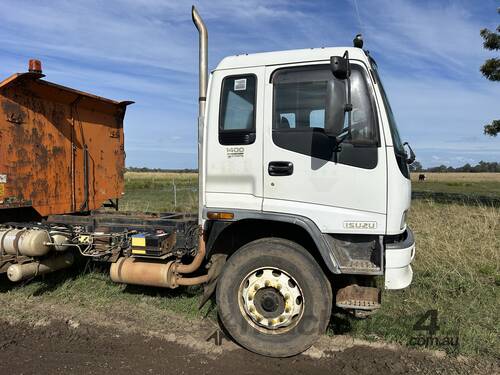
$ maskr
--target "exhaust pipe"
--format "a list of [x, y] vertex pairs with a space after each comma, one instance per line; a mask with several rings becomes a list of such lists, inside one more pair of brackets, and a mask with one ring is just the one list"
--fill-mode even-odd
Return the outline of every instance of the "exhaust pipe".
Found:
[[206, 26], [194, 5], [192, 7], [192, 19], [199, 33], [199, 96], [198, 100], [199, 104], [198, 125], [198, 189], [199, 197], [198, 222], [201, 226], [203, 219], [204, 192], [203, 188], [204, 184], [204, 151], [203, 147], [204, 127], [204, 122], [206, 111], [206, 103], [208, 80], [208, 32]]
[[181, 285], [185, 286], [202, 284], [209, 281], [209, 276], [205, 275], [189, 278], [185, 278], [175, 272], [175, 267], [173, 262], [161, 263], [146, 261], [137, 258], [121, 257], [116, 262], [111, 265], [110, 272], [110, 276], [112, 281], [119, 283], [170, 288], [173, 289]]
[[111, 265], [110, 272], [111, 280], [118, 283], [132, 284], [158, 287], [175, 288], [181, 285], [196, 285], [208, 282], [210, 278], [209, 274], [195, 277], [183, 277], [183, 274], [189, 274], [199, 269], [205, 256], [206, 251], [205, 242], [202, 230], [200, 229], [200, 235], [198, 251], [193, 260], [189, 265], [171, 261], [166, 263], [153, 262], [129, 257], [121, 257], [116, 262]]
[[199, 32], [199, 118], [204, 118], [205, 116], [206, 98], [208, 82], [208, 32], [205, 24], [194, 5], [192, 7], [192, 20]]
[[134, 258], [121, 257], [116, 262], [111, 265], [110, 272], [111, 280], [118, 283], [132, 284], [150, 286], [173, 288], [175, 287], [175, 283], [174, 276], [172, 272], [172, 262], [164, 263], [155, 263]]

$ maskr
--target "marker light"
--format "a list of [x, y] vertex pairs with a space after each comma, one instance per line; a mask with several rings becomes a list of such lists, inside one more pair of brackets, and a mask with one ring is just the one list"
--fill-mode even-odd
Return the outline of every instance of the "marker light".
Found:
[[208, 219], [213, 220], [230, 220], [234, 219], [234, 213], [228, 212], [208, 212], [207, 215]]

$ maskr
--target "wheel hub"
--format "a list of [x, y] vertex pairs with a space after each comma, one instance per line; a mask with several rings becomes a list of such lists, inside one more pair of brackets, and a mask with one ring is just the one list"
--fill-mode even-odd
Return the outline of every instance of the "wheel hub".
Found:
[[301, 316], [303, 311], [303, 299], [301, 289], [295, 280], [283, 271], [276, 268], [265, 268], [252, 271], [243, 281], [239, 290], [239, 300], [242, 306], [242, 312], [245, 318], [257, 326], [267, 329], [275, 330], [279, 328], [291, 327], [297, 323]]
[[255, 293], [255, 298], [254, 304], [258, 313], [262, 315], [267, 318], [277, 318], [284, 312], [285, 306], [285, 301], [283, 296], [276, 289], [272, 288], [262, 288]]

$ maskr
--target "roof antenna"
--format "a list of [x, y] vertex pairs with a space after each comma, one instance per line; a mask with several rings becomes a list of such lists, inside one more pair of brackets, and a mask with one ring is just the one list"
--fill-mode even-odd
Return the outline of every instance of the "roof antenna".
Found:
[[353, 0], [353, 2], [354, 6], [358, 21], [359, 27], [362, 33], [363, 32], [365, 31], [363, 25], [360, 15], [359, 9], [358, 5], [357, 0]]
[[[358, 5], [357, 0], [352, 0], [353, 2], [354, 9], [356, 13], [359, 27], [362, 32], [365, 32], [364, 27], [361, 18]], [[353, 40], [353, 43], [354, 47], [362, 49], [363, 47], [363, 38], [361, 33], [358, 33]], [[370, 53], [367, 51], [364, 52], [368, 55]]]

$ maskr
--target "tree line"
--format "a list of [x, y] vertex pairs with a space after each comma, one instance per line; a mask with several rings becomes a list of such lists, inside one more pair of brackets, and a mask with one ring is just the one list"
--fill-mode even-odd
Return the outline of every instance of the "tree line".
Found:
[[451, 172], [459, 172], [482, 173], [487, 172], [500, 173], [500, 162], [487, 162], [481, 161], [476, 165], [471, 165], [468, 163], [460, 167], [455, 168], [450, 166], [442, 165], [434, 167], [427, 168], [423, 168], [420, 162], [416, 161], [410, 165], [410, 171], [415, 172], [438, 172], [442, 173]]
[[125, 167], [125, 172], [154, 172], [179, 173], [196, 173], [199, 171], [196, 169], [187, 169], [189, 168], [181, 169], [170, 169], [158, 168], [138, 167], [127, 167], [126, 169]]

